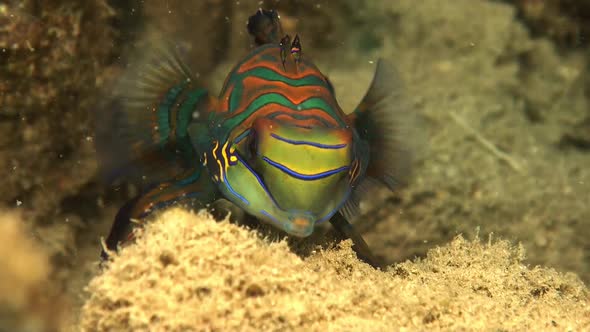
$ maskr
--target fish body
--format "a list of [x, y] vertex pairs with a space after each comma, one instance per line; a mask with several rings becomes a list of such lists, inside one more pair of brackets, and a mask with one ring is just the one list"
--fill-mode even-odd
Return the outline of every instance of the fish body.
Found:
[[371, 87], [358, 108], [348, 115], [338, 105], [332, 84], [302, 51], [300, 38], [283, 35], [277, 12], [260, 10], [249, 19], [248, 30], [254, 36], [257, 47], [239, 61], [229, 73], [217, 99], [198, 86], [197, 80], [170, 47], [144, 63], [144, 68], [126, 78], [123, 91], [127, 91], [118, 107], [119, 123], [117, 141], [127, 140], [118, 154], [103, 147], [107, 168], [116, 177], [139, 175], [152, 186], [129, 202], [119, 211], [107, 243], [110, 250], [131, 235], [132, 224], [129, 220], [142, 220], [155, 210], [171, 204], [189, 201], [201, 207], [220, 199], [229, 200], [251, 216], [297, 237], [309, 237], [317, 224], [329, 221], [346, 236], [352, 237], [358, 247], [368, 248], [347, 220], [357, 214], [359, 201], [368, 187], [379, 182], [393, 190], [407, 178], [409, 154], [398, 134], [399, 120], [404, 117], [404, 110], [396, 109], [395, 73], [385, 62], [380, 61]]
[[222, 89], [215, 114], [210, 117], [209, 128], [211, 135], [202, 159], [207, 161], [207, 169], [223, 195], [253, 216], [279, 227], [292, 235], [305, 237], [311, 234], [315, 224], [328, 220], [344, 204], [354, 183], [351, 176], [358, 176], [359, 169], [351, 169], [352, 161], [361, 158], [353, 136], [357, 136], [337, 102], [330, 85], [322, 73], [308, 60], [304, 59], [295, 66], [284, 66], [281, 57], [281, 46], [274, 44], [265, 44], [252, 51], [230, 73]]

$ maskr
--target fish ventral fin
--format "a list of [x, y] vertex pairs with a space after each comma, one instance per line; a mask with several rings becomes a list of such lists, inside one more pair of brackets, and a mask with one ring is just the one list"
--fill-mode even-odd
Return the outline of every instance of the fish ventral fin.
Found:
[[96, 145], [103, 177], [108, 182], [123, 181], [148, 184], [167, 180], [193, 167], [198, 158], [188, 133], [190, 123], [204, 118], [203, 113], [208, 109], [209, 97], [207, 91], [199, 87], [198, 78], [181, 59], [179, 46], [171, 42], [159, 34], [154, 34], [147, 46], [138, 50], [129, 57], [129, 64], [114, 87], [106, 107], [102, 107], [97, 126], [97, 140]]
[[354, 112], [348, 115], [349, 122], [356, 130], [361, 140], [360, 145], [363, 162], [369, 164], [363, 165], [365, 175], [354, 187], [350, 197], [341, 210], [344, 216], [349, 220], [359, 213], [359, 204], [361, 199], [366, 196], [367, 192], [379, 184], [384, 185], [392, 191], [407, 184], [411, 171], [411, 167], [413, 160], [413, 134], [414, 126], [413, 115], [403, 98], [400, 79], [392, 64], [380, 58], [377, 63], [373, 79], [367, 92]]

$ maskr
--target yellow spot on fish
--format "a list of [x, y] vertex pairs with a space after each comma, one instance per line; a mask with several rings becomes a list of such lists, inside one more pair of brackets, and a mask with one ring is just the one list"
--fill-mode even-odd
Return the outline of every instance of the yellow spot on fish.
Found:
[[230, 155], [230, 160], [232, 163], [237, 162], [237, 157], [233, 155], [231, 157]]

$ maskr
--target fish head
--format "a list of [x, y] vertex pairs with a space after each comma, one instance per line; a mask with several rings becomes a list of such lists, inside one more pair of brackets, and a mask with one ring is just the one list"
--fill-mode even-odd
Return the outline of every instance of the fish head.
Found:
[[294, 124], [290, 122], [264, 118], [254, 120], [250, 127], [234, 133], [224, 145], [226, 152], [222, 152], [222, 158], [227, 160], [228, 167], [222, 167], [222, 173], [218, 180], [221, 190], [227, 198], [250, 214], [265, 222], [273, 225], [294, 236], [305, 237], [312, 233], [316, 224], [326, 221], [340, 209], [348, 197], [360, 170], [354, 151], [352, 130], [345, 128], [330, 128], [323, 126], [310, 126]]

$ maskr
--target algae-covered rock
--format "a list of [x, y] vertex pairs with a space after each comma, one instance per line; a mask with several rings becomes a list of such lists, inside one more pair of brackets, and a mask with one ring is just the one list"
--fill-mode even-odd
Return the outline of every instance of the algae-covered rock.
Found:
[[113, 32], [109, 25], [114, 12], [104, 0], [76, 2], [55, 0], [44, 2], [42, 6], [35, 1], [11, 1], [0, 4], [0, 129], [3, 134], [0, 140], [0, 168], [4, 170], [3, 184], [0, 190], [1, 202], [10, 206], [18, 205], [33, 217], [45, 217], [58, 212], [62, 199], [78, 192], [94, 174], [96, 168], [93, 154], [92, 139], [92, 128], [89, 119], [99, 97], [97, 93], [108, 73], [104, 68], [112, 52]]
[[530, 269], [522, 263], [524, 252], [505, 241], [469, 241], [459, 237], [450, 244], [431, 250], [425, 259], [391, 266], [387, 271], [375, 270], [356, 259], [349, 240], [327, 250], [318, 250], [303, 258], [291, 252], [285, 242], [270, 243], [244, 228], [224, 222], [218, 223], [205, 213], [193, 214], [177, 208], [164, 213], [141, 232], [136, 244], [124, 248], [88, 286], [89, 298], [82, 311], [81, 331], [116, 331], [289, 330], [303, 331], [348, 330], [360, 331], [411, 330], [583, 330], [590, 327], [590, 304], [588, 290], [575, 276], [540, 267]]
[[515, 1], [506, 1], [515, 3], [521, 13], [521, 17], [527, 24], [535, 35], [539, 36], [547, 36], [555, 40], [558, 44], [573, 47], [588, 46], [589, 39], [586, 37], [590, 31], [590, 1], [586, 0], [538, 0], [534, 1], [526, 0], [517, 0]]

